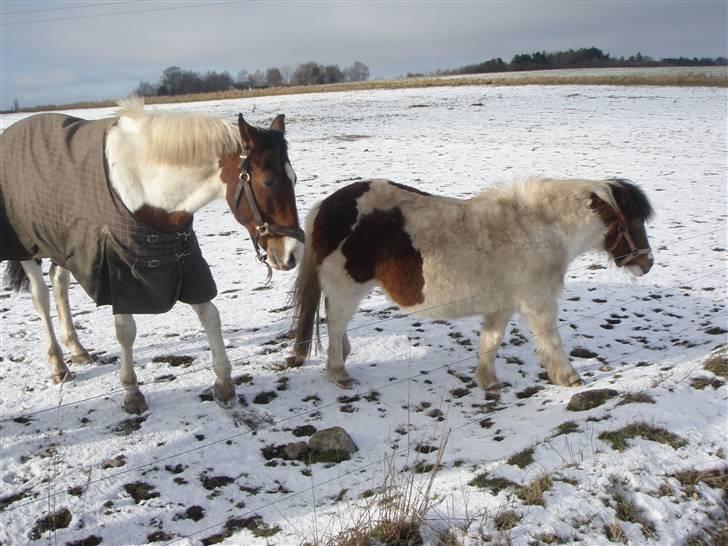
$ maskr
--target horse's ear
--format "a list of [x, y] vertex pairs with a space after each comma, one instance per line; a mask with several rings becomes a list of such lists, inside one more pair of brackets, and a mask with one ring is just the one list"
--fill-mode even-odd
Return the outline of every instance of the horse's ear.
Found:
[[257, 137], [257, 129], [247, 123], [244, 119], [242, 114], [239, 114], [238, 119], [238, 125], [242, 141], [247, 148], [252, 149], [255, 147], [255, 141]]
[[285, 114], [279, 114], [271, 123], [270, 129], [278, 131], [285, 134]]

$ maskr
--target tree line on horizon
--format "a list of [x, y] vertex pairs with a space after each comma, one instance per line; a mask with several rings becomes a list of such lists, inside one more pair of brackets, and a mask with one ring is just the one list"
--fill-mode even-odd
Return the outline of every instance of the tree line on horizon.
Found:
[[[640, 53], [627, 57], [612, 57], [597, 47], [590, 47], [563, 51], [549, 52], [543, 51], [531, 53], [516, 54], [509, 63], [498, 57], [476, 64], [468, 65], [453, 69], [440, 69], [429, 75], [455, 75], [518, 71], [578, 68], [643, 67], [692, 66], [728, 66], [728, 59], [724, 57], [709, 58], [670, 57], [658, 60]], [[406, 77], [420, 77], [426, 75], [421, 73], [408, 73]]]
[[235, 89], [255, 89], [296, 85], [312, 85], [364, 81], [369, 80], [369, 68], [363, 62], [357, 61], [350, 66], [342, 69], [336, 64], [324, 65], [314, 62], [300, 63], [295, 69], [289, 66], [267, 68], [264, 72], [259, 69], [252, 72], [242, 68], [234, 77], [227, 71], [214, 71], [198, 72], [175, 66], [168, 67], [162, 73], [157, 84], [141, 80], [134, 92], [141, 96], [167, 96], [224, 91]]

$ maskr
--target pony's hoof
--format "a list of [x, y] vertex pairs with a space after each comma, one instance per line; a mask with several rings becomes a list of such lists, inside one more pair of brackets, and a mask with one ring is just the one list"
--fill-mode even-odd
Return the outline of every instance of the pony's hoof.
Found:
[[227, 409], [233, 407], [235, 400], [235, 388], [232, 383], [218, 384], [216, 383], [213, 390], [213, 397], [216, 403], [220, 406]]
[[584, 384], [583, 380], [579, 377], [578, 376], [575, 378], [573, 378], [568, 381], [568, 385], [566, 386], [572, 387], [576, 387], [583, 386]]
[[290, 368], [299, 367], [303, 365], [304, 361], [304, 359], [297, 356], [293, 355], [288, 357], [285, 360], [285, 368]]
[[347, 378], [343, 379], [337, 379], [332, 382], [340, 388], [345, 390], [349, 390], [353, 389], [356, 384], [357, 384], [355, 380], [351, 378]]
[[94, 361], [93, 360], [89, 353], [85, 350], [84, 352], [72, 355], [71, 358], [71, 364], [79, 364], [83, 365], [90, 364]]
[[70, 381], [74, 379], [74, 375], [67, 369], [51, 375], [52, 382], [57, 385]]
[[123, 409], [128, 413], [136, 415], [141, 415], [148, 410], [148, 406], [144, 397], [140, 392], [135, 393], [137, 394], [132, 395], [128, 395], [125, 399], [123, 403]]

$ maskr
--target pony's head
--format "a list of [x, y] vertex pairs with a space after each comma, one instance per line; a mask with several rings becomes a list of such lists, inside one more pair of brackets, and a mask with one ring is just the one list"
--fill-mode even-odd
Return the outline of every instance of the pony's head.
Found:
[[285, 129], [284, 115], [276, 116], [269, 129], [250, 126], [240, 114], [237, 121], [243, 148], [239, 156], [231, 156], [221, 160], [222, 178], [226, 185], [226, 199], [237, 221], [246, 227], [253, 241], [259, 260], [269, 262], [272, 267], [281, 270], [291, 270], [299, 262], [303, 249], [303, 232], [300, 227], [295, 198], [294, 187], [296, 177], [288, 158], [286, 141], [284, 137]]
[[591, 193], [591, 207], [600, 217], [607, 229], [604, 239], [604, 248], [613, 258], [617, 266], [626, 267], [636, 276], [642, 276], [650, 270], [653, 264], [653, 257], [648, 241], [645, 224], [654, 214], [651, 204], [642, 190], [636, 185], [627, 180], [617, 179], [608, 181], [606, 194]]

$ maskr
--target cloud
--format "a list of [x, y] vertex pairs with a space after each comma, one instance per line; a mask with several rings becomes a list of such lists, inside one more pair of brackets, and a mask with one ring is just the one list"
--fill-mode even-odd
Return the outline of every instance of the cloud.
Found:
[[[156, 81], [164, 68], [173, 65], [195, 70], [252, 70], [311, 61], [346, 66], [359, 59], [369, 65], [373, 77], [398, 76], [410, 71], [429, 71], [500, 57], [509, 60], [515, 53], [597, 46], [615, 56], [640, 52], [657, 57], [726, 55], [726, 4], [710, 2], [475, 2], [430, 3], [426, 2], [376, 3], [350, 2], [251, 2], [178, 9], [190, 3], [152, 1], [61, 11], [57, 3], [33, 2], [34, 9], [53, 6], [54, 12], [5, 16], [4, 23], [27, 19], [164, 8], [168, 10], [2, 27], [2, 83], [0, 101], [4, 107], [17, 95], [29, 103], [74, 100], [74, 88], [78, 98], [112, 98], [128, 94], [141, 79]], [[3, 11], [13, 11], [10, 1]]]

